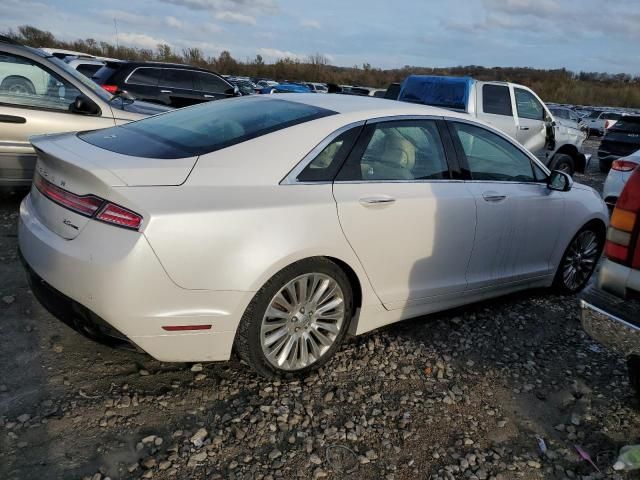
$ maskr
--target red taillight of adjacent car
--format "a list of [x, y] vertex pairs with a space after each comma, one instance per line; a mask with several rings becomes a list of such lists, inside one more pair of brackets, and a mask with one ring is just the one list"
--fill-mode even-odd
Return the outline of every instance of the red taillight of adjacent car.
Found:
[[606, 256], [611, 260], [633, 268], [640, 268], [640, 170], [636, 170], [629, 179], [617, 203], [612, 215], [605, 248]]
[[118, 91], [119, 89], [117, 85], [113, 85], [105, 84], [100, 86], [108, 92], [115, 95]]
[[55, 203], [67, 209], [84, 216], [96, 219], [103, 222], [116, 226], [129, 229], [138, 230], [142, 222], [143, 217], [132, 211], [113, 203], [107, 201], [97, 196], [89, 194], [85, 195], [77, 195], [54, 184], [44, 178], [37, 172], [34, 178], [34, 184], [38, 191], [44, 196]]
[[612, 162], [612, 169], [618, 171], [626, 172], [634, 170], [638, 165], [638, 163], [621, 158]]

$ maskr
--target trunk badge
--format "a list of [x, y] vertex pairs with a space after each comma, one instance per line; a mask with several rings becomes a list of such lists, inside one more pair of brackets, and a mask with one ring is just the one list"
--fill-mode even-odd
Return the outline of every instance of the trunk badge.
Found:
[[73, 224], [70, 220], [64, 218], [63, 223], [66, 225], [75, 229], [75, 230], [79, 230], [79, 227]]

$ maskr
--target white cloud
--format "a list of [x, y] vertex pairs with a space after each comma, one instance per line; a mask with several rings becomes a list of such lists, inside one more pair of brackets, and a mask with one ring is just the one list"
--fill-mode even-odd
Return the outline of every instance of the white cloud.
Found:
[[180, 20], [175, 17], [171, 16], [166, 16], [164, 20], [165, 24], [170, 27], [174, 28], [181, 29], [184, 27], [184, 23]]
[[257, 52], [268, 60], [274, 61], [285, 58], [295, 59], [302, 60], [307, 56], [288, 51], [285, 51], [273, 48], [260, 48]]
[[113, 22], [114, 19], [119, 22], [133, 24], [144, 25], [152, 23], [152, 19], [149, 17], [121, 10], [110, 9], [98, 12], [100, 16]]
[[485, 4], [488, 10], [494, 12], [502, 12], [517, 15], [529, 15], [544, 18], [554, 15], [560, 11], [560, 6], [558, 2], [554, 0], [485, 0]]
[[129, 33], [119, 33], [118, 38], [119, 42], [133, 46], [151, 49], [155, 49], [159, 44], [168, 44], [172, 43], [163, 39], [155, 38], [145, 34]]
[[257, 15], [268, 14], [274, 14], [279, 12], [279, 8], [275, 0], [160, 0], [166, 3], [181, 6], [194, 10], [230, 11], [245, 12], [250, 12]]
[[300, 23], [301, 26], [305, 28], [317, 29], [321, 29], [321, 23], [315, 20], [311, 20], [307, 19], [308, 20], [302, 20]]
[[215, 17], [218, 20], [228, 23], [234, 23], [248, 25], [256, 25], [256, 21], [255, 17], [241, 13], [229, 11], [221, 11], [216, 14]]

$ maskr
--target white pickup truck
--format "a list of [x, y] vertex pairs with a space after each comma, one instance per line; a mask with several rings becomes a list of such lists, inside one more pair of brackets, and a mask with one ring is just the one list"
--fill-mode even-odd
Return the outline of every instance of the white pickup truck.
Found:
[[478, 81], [468, 77], [454, 77], [411, 75], [403, 82], [398, 100], [424, 104], [464, 111], [504, 132], [519, 142], [541, 160], [552, 170], [561, 170], [571, 174], [585, 171], [591, 156], [583, 154], [582, 145], [586, 136], [584, 132], [564, 122], [557, 122], [543, 101], [530, 89], [524, 86], [506, 82]]

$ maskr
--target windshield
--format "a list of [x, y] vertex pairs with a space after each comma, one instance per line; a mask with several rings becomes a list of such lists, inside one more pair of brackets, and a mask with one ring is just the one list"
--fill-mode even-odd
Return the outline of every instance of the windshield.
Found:
[[113, 96], [94, 82], [71, 67], [65, 62], [54, 56], [46, 58], [60, 68], [64, 70], [76, 80], [88, 88], [95, 94], [103, 100], [109, 102]]
[[78, 134], [79, 138], [93, 145], [121, 154], [148, 158], [167, 159], [175, 159], [201, 155], [215, 151], [302, 123], [335, 114], [336, 112], [306, 104], [270, 98], [248, 96], [241, 98], [236, 98], [205, 103], [104, 130], [94, 131]]

